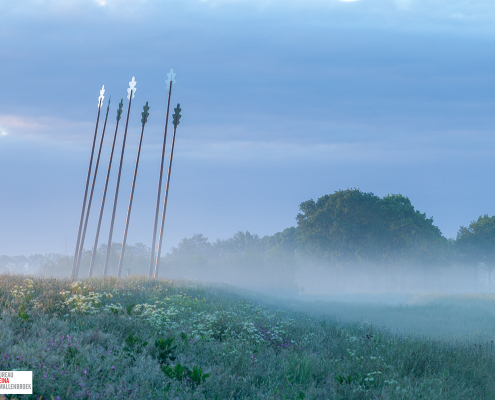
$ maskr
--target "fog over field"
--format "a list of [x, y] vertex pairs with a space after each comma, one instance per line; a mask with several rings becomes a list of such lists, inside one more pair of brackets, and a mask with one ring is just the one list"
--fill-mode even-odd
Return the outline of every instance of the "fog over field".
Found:
[[495, 5], [494, 1], [426, 0], [89, 0], [0, 1], [0, 324], [0, 369], [33, 370], [39, 385], [32, 398], [78, 398], [289, 399], [495, 399], [493, 343], [495, 339], [495, 186], [491, 183], [495, 165], [495, 56]]
[[[296, 226], [270, 236], [262, 236], [240, 231], [228, 239], [211, 242], [200, 233], [184, 239], [161, 259], [158, 278], [192, 280], [196, 282], [224, 283], [240, 290], [255, 290], [251, 295], [323, 319], [374, 325], [398, 335], [418, 336], [447, 341], [477, 342], [492, 341], [495, 322], [493, 285], [495, 217], [481, 216], [467, 227], [461, 227], [455, 240], [447, 240], [429, 217], [416, 210], [409, 199], [401, 195], [387, 195], [382, 198], [356, 189], [347, 189], [301, 203]], [[26, 257], [0, 257], [0, 272], [34, 274], [40, 277], [73, 278], [73, 257], [55, 254]], [[142, 243], [126, 246], [121, 277], [145, 277], [149, 275], [151, 249]], [[110, 251], [108, 276], [117, 276], [122, 244], [113, 243]], [[106, 253], [106, 244], [101, 244], [96, 254], [93, 277], [102, 277]], [[81, 279], [88, 277], [92, 251], [86, 250], [83, 254], [78, 275]]]

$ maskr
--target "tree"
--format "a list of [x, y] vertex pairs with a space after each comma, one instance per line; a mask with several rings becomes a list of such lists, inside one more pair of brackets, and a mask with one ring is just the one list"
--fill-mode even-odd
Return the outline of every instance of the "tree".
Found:
[[491, 276], [495, 266], [495, 216], [490, 217], [486, 214], [479, 217], [477, 221], [472, 221], [468, 227], [461, 226], [457, 234], [455, 245], [455, 250], [459, 260], [463, 263], [475, 267], [475, 282], [477, 282], [477, 266], [483, 262], [488, 273], [488, 280], [489, 290], [491, 290]]
[[241, 231], [236, 232], [231, 239], [223, 240], [218, 239], [213, 245], [213, 250], [216, 257], [227, 257], [235, 255], [243, 255], [246, 251], [256, 249], [260, 250], [261, 240], [257, 234], [252, 234], [248, 231], [245, 232]]
[[401, 268], [403, 277], [407, 265], [423, 266], [425, 284], [426, 286], [426, 271], [444, 258], [447, 241], [442, 235], [440, 229], [433, 224], [433, 219], [415, 210], [408, 198], [398, 194], [387, 195], [383, 199], [371, 193], [364, 193], [356, 189], [338, 190], [334, 194], [321, 197], [316, 203], [312, 200], [301, 203], [300, 212], [297, 217], [298, 241], [301, 250], [310, 259], [322, 261], [328, 265], [333, 264], [341, 267], [359, 264], [366, 265], [371, 275], [370, 265], [387, 265], [393, 269]]
[[39, 271], [40, 275], [46, 277], [56, 277], [58, 278], [69, 277], [71, 273], [72, 263], [72, 257], [65, 255], [56, 254], [50, 253], [52, 254], [45, 254], [41, 263]]
[[383, 259], [394, 269], [400, 268], [402, 272], [401, 286], [403, 283], [403, 278], [406, 271], [406, 265], [416, 264], [422, 267], [426, 286], [426, 271], [435, 265], [439, 265], [446, 257], [448, 242], [446, 238], [442, 236], [440, 229], [433, 224], [433, 218], [427, 218], [425, 214], [415, 210], [409, 198], [398, 194], [392, 194], [384, 197], [380, 200], [383, 223], [385, 227], [382, 239]]
[[308, 257], [326, 260], [340, 265], [366, 261], [376, 261], [378, 256], [379, 239], [383, 232], [384, 227], [380, 217], [380, 198], [371, 193], [364, 193], [356, 189], [338, 190], [334, 194], [323, 196], [315, 203], [312, 199], [302, 203], [299, 207], [301, 211], [297, 216], [299, 245], [301, 249]]
[[170, 254], [172, 259], [183, 262], [188, 261], [191, 257], [198, 256], [206, 258], [210, 255], [211, 251], [211, 245], [208, 240], [208, 238], [201, 234], [195, 234], [190, 238], [185, 238], [180, 241], [177, 247], [172, 247]]
[[290, 295], [298, 294], [299, 289], [297, 284], [295, 275], [297, 270], [298, 264], [296, 257], [297, 233], [296, 228], [292, 227], [280, 232], [276, 233], [272, 236], [266, 236], [262, 238], [264, 249], [264, 260], [265, 272], [272, 286], [276, 286], [275, 288], [279, 294]]

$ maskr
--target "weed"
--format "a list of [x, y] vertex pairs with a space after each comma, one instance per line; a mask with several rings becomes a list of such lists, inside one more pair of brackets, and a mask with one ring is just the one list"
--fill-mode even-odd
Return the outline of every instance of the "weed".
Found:
[[158, 350], [159, 351], [158, 360], [161, 364], [165, 364], [168, 360], [173, 361], [177, 358], [173, 355], [173, 351], [178, 347], [176, 346], [171, 347], [174, 340], [174, 337], [167, 339], [163, 339], [161, 338], [155, 341], [155, 346]]
[[201, 367], [195, 366], [193, 367], [192, 372], [189, 368], [178, 363], [174, 367], [170, 367], [166, 365], [162, 365], [161, 369], [169, 378], [174, 379], [181, 382], [184, 381], [190, 384], [194, 387], [200, 385], [210, 374], [206, 373], [206, 374], [202, 371]]

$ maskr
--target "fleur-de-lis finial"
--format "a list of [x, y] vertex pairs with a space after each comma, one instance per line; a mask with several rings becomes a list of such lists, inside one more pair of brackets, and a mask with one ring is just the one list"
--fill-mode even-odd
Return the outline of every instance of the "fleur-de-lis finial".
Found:
[[133, 75], [131, 82], [129, 82], [129, 87], [127, 90], [128, 94], [127, 99], [130, 100], [130, 97], [132, 91], [132, 99], [134, 99], [136, 90], [138, 90], [135, 88], [137, 81], [136, 83], [135, 78]]
[[149, 116], [149, 112], [148, 112], [150, 108], [148, 105], [148, 100], [143, 108], [142, 118], [141, 121], [144, 127], [145, 123], [146, 124], [148, 116]]
[[104, 98], [105, 88], [104, 90], [104, 85], [102, 85], [102, 89], [100, 91], [100, 95], [98, 99], [99, 103], [98, 102], [98, 107], [101, 108]]
[[173, 115], [173, 123], [175, 128], [177, 128], [177, 126], [180, 122], [181, 114], [180, 116], [180, 112], [183, 110], [180, 108], [180, 104], [177, 104], [177, 106], [174, 110], [175, 112]]
[[117, 121], [119, 121], [121, 119], [123, 103], [123, 99], [122, 98], [120, 104], [119, 102], [119, 107], [117, 113]]
[[176, 74], [172, 68], [168, 74], [167, 72], [167, 81], [170, 85], [170, 82], [172, 82], [172, 90], [176, 89], [175, 88], [175, 85], [177, 81], [175, 78]]

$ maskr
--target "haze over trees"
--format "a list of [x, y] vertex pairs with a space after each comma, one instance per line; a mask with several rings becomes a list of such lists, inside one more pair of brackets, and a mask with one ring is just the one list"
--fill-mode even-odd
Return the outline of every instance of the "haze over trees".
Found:
[[478, 281], [477, 276], [478, 266], [481, 264], [487, 273], [488, 288], [491, 292], [492, 277], [492, 273], [495, 266], [495, 216], [490, 217], [486, 214], [479, 217], [477, 221], [473, 221], [468, 227], [461, 226], [455, 241], [455, 250], [458, 262], [474, 268], [475, 272], [475, 285]]
[[[326, 274], [325, 285], [329, 292], [343, 290], [342, 281], [350, 280], [363, 290], [405, 291], [414, 279], [417, 290], [442, 289], [444, 281], [461, 272], [473, 282], [469, 290], [478, 290], [481, 283], [483, 289], [491, 290], [492, 273], [495, 267], [495, 217], [481, 216], [467, 227], [461, 226], [455, 239], [446, 239], [432, 219], [414, 208], [409, 198], [397, 193], [381, 197], [355, 189], [346, 189], [322, 196], [316, 201], [311, 199], [300, 204], [295, 226], [270, 236], [259, 237], [258, 235], [240, 231], [228, 239], [211, 242], [202, 233], [183, 240], [162, 258], [164, 276], [228, 282], [233, 284], [294, 295], [300, 290], [297, 276], [312, 268], [318, 275], [319, 281]], [[0, 271], [27, 272], [38, 264], [43, 275], [66, 276], [71, 264], [70, 257], [52, 254], [0, 258]], [[146, 245], [139, 243], [127, 248], [124, 263], [124, 274], [147, 275], [149, 266], [150, 250]], [[99, 276], [102, 270], [106, 244], [99, 245], [94, 275]], [[120, 244], [113, 242], [110, 263], [110, 275], [116, 269]], [[91, 252], [85, 250], [81, 265], [81, 276], [86, 276]]]
[[370, 193], [364, 193], [356, 189], [352, 190], [339, 191], [322, 197], [316, 202], [309, 200], [300, 205], [301, 213], [297, 214], [298, 231], [297, 236], [299, 248], [310, 257], [314, 257], [338, 264], [347, 265], [355, 263], [385, 263], [394, 268], [400, 264], [413, 262], [423, 264], [438, 262], [442, 252], [438, 251], [448, 243], [441, 233], [439, 228], [433, 225], [433, 219], [415, 210], [408, 198], [401, 195], [390, 195], [380, 198]]

